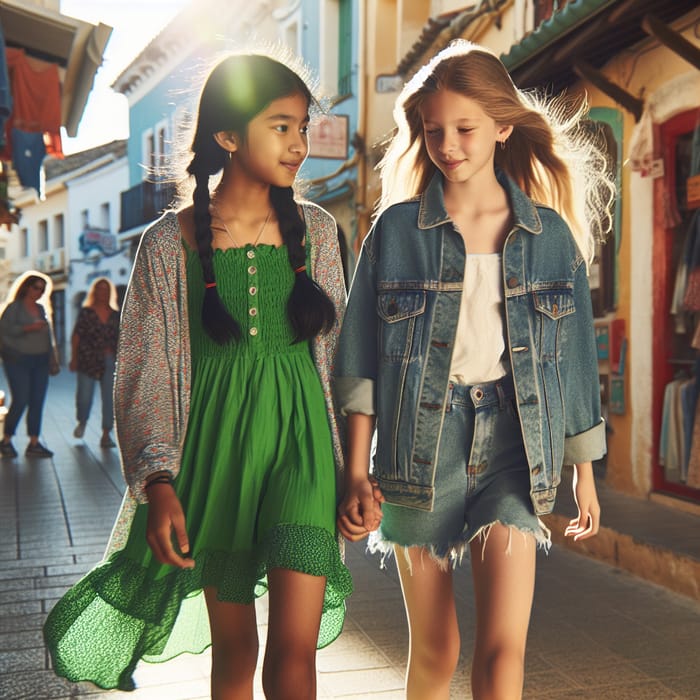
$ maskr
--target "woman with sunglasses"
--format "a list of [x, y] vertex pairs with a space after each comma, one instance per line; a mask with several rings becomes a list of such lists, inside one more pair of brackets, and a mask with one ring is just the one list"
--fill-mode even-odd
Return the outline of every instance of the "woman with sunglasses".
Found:
[[18, 279], [9, 293], [6, 306], [0, 317], [0, 339], [2, 343], [2, 359], [11, 395], [11, 403], [4, 425], [4, 434], [0, 447], [0, 456], [14, 458], [18, 454], [12, 443], [12, 438], [23, 413], [27, 408], [27, 432], [30, 440], [25, 453], [28, 457], [51, 457], [54, 453], [39, 442], [43, 407], [47, 391], [50, 365], [54, 356], [51, 326], [49, 322], [50, 307], [51, 279], [37, 272], [31, 271]]

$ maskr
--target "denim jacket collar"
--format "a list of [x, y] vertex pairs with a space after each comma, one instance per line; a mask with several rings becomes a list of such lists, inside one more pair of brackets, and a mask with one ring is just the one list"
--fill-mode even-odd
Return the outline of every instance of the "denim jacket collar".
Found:
[[[521, 228], [533, 234], [540, 234], [542, 230], [542, 224], [534, 204], [508, 176], [502, 170], [496, 170], [496, 175], [500, 185], [505, 189], [511, 203], [513, 215], [513, 226]], [[446, 211], [443, 192], [443, 176], [437, 169], [427, 187], [420, 197], [420, 203], [418, 215], [418, 229], [429, 229], [450, 221], [450, 217]]]

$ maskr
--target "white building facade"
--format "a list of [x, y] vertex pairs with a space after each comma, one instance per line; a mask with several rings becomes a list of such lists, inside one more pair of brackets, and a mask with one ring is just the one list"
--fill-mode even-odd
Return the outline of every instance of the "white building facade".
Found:
[[48, 275], [53, 281], [52, 301], [55, 331], [61, 359], [67, 361], [70, 355], [70, 336], [83, 298], [92, 281], [99, 276], [107, 277], [121, 290], [125, 289], [131, 271], [131, 258], [122, 250], [117, 233], [121, 216], [121, 192], [128, 187], [128, 166], [124, 140], [111, 143], [68, 156], [65, 160], [47, 161], [45, 199], [39, 200], [34, 190], [25, 189], [13, 195], [13, 202], [22, 211], [18, 224], [0, 228], [0, 294], [3, 298], [16, 277], [28, 270], [38, 270]]

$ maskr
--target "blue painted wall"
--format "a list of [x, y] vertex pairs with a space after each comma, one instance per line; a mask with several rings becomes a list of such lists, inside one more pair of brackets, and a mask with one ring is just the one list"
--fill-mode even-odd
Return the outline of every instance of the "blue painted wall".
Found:
[[[359, 53], [359, 0], [352, 0], [352, 71], [351, 94], [331, 109], [331, 114], [347, 115], [349, 123], [348, 132], [350, 142], [357, 130], [358, 123]], [[302, 36], [302, 53], [305, 60], [316, 73], [320, 75], [320, 46], [321, 18], [318, 9], [318, 0], [302, 0], [303, 25]], [[343, 159], [308, 158], [299, 175], [307, 181], [330, 174], [343, 164]], [[311, 198], [322, 203], [325, 198], [333, 195], [333, 190], [341, 186], [349, 179], [356, 181], [356, 168], [353, 167], [325, 184], [321, 193], [314, 197], [315, 189], [310, 192]], [[347, 159], [353, 158], [354, 148], [349, 144]]]

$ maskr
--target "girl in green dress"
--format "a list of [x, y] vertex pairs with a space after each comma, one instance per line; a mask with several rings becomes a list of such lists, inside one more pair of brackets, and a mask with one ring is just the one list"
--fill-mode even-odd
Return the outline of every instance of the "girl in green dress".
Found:
[[[157, 220], [143, 235], [122, 313], [115, 387], [117, 432], [128, 491], [105, 561], [70, 589], [49, 614], [44, 631], [56, 672], [72, 681], [89, 680], [104, 688], [133, 689], [132, 674], [139, 660], [161, 661], [212, 646], [212, 699], [252, 698], [259, 647], [254, 599], [269, 590], [268, 630], [262, 676], [267, 698], [315, 698], [315, 651], [339, 635], [352, 580], [342, 560], [335, 528], [336, 482], [343, 458], [330, 386], [330, 371], [345, 300], [344, 282], [334, 220], [317, 205], [295, 202], [292, 185], [309, 148], [307, 133], [312, 95], [299, 74], [268, 56], [243, 54], [227, 57], [211, 71], [201, 95], [188, 172], [195, 182], [191, 205]], [[212, 189], [209, 179], [221, 174]]]

